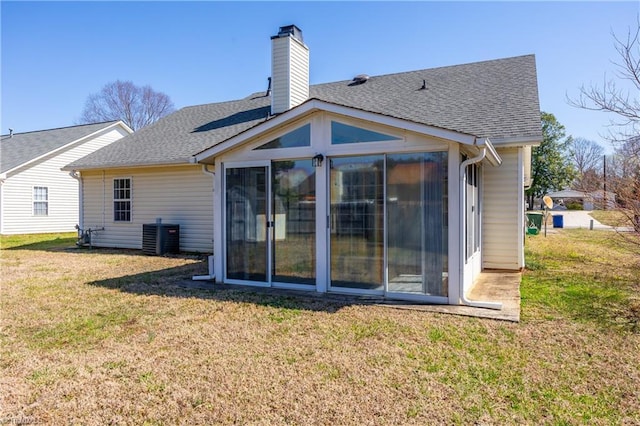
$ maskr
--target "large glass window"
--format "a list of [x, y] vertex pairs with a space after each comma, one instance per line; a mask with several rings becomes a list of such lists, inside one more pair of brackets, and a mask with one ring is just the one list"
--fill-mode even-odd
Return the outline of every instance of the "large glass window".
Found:
[[33, 215], [38, 216], [48, 216], [48, 187], [35, 186], [37, 187], [33, 187]]
[[480, 244], [480, 216], [479, 177], [480, 170], [477, 164], [472, 164], [467, 166], [466, 171], [465, 201], [466, 225], [465, 242], [466, 240], [466, 259], [470, 258], [479, 250]]
[[384, 282], [383, 277], [384, 243], [383, 233], [384, 225], [384, 155], [338, 158], [330, 159], [330, 195], [331, 205], [330, 209], [331, 231], [331, 287], [357, 288], [382, 291]]
[[124, 221], [126, 222], [131, 221], [131, 178], [119, 178], [113, 180], [113, 201], [114, 221]]
[[267, 281], [267, 185], [267, 167], [248, 167], [246, 168], [229, 168], [225, 170], [226, 192], [226, 250], [227, 278], [232, 279], [256, 281], [263, 282]]
[[253, 149], [255, 150], [274, 149], [283, 148], [289, 148], [310, 146], [311, 142], [310, 131], [310, 124], [307, 124], [299, 128], [283, 135]]
[[448, 294], [448, 243], [447, 153], [443, 152], [433, 153], [395, 154], [387, 155], [387, 199], [388, 285], [388, 291], [415, 293], [443, 296]]
[[374, 131], [349, 125], [333, 121], [331, 123], [331, 143], [335, 145], [342, 144], [349, 144], [369, 142], [377, 142], [399, 140], [399, 138], [397, 137]]
[[272, 162], [272, 195], [273, 232], [272, 249], [272, 282], [307, 284], [315, 285], [316, 243], [316, 211], [315, 190], [316, 186], [315, 170], [310, 159], [300, 160], [276, 161]]

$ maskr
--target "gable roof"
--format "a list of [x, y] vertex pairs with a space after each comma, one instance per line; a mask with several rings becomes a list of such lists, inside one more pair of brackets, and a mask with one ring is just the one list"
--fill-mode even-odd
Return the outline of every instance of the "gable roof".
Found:
[[11, 136], [9, 135], [2, 135], [0, 141], [0, 150], [1, 154], [0, 165], [0, 173], [4, 173], [56, 150], [85, 137], [109, 127], [119, 122], [117, 121], [106, 122], [43, 130], [20, 133], [15, 133]]
[[[535, 57], [529, 55], [518, 57], [371, 77], [364, 84], [353, 84], [351, 80], [310, 86], [310, 100], [317, 100], [344, 107], [483, 138], [490, 138], [497, 147], [501, 142], [518, 141], [536, 143], [542, 140]], [[262, 92], [240, 100], [186, 107], [128, 136], [69, 165], [64, 169], [83, 169], [188, 163], [194, 155], [229, 139], [268, 120], [270, 111], [270, 98]], [[424, 81], [427, 89], [421, 89]]]

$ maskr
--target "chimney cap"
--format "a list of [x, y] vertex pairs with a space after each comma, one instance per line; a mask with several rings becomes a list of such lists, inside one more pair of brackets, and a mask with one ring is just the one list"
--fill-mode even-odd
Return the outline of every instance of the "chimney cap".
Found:
[[281, 26], [279, 29], [278, 34], [272, 37], [272, 39], [278, 38], [282, 38], [291, 36], [299, 41], [303, 43], [302, 30], [295, 25], [291, 24], [293, 25]]

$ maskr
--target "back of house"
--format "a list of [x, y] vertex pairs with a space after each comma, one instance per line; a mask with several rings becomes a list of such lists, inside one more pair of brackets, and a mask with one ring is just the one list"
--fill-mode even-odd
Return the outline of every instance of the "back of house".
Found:
[[531, 55], [378, 76], [360, 75], [346, 81], [309, 85], [309, 50], [298, 27], [284, 26], [271, 38], [272, 68], [269, 90], [234, 101], [186, 107], [129, 136], [64, 167], [79, 174], [84, 190], [81, 225], [94, 230], [94, 246], [143, 248], [143, 224], [164, 223], [180, 226], [180, 250], [215, 254], [210, 274], [218, 282], [367, 295], [435, 303], [461, 304], [482, 269], [520, 270], [524, 265], [524, 188], [529, 184], [531, 148], [542, 140], [535, 60]]

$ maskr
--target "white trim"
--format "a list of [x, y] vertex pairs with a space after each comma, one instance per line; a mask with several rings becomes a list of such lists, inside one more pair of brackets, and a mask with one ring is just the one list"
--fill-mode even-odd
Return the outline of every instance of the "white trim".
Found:
[[[2, 173], [1, 177], [4, 178], [10, 174], [20, 169], [28, 167], [32, 164], [40, 161], [48, 157], [53, 156], [59, 152], [66, 150], [77, 144], [82, 142], [119, 125], [126, 131], [131, 134], [133, 131], [121, 121], [119, 121], [78, 139], [72, 141], [64, 145], [18, 165]], [[63, 167], [61, 170], [71, 170]], [[82, 127], [81, 126], [71, 126], [74, 127]], [[57, 129], [49, 129], [52, 130], [59, 130]]]
[[380, 290], [370, 290], [357, 288], [347, 287], [337, 287], [329, 286], [328, 293], [337, 294], [348, 294], [368, 296], [384, 296], [384, 289]]
[[518, 255], [519, 263], [519, 267], [522, 268], [525, 266], [524, 249], [526, 227], [524, 218], [526, 209], [525, 207], [524, 176], [524, 162], [525, 158], [524, 147], [519, 149], [518, 150], [518, 178], [519, 182], [517, 187], [518, 189], [518, 224], [517, 226], [519, 231], [518, 234], [517, 246], [519, 251]]
[[542, 140], [537, 138], [527, 137], [506, 137], [502, 138], [492, 138], [493, 144], [498, 148], [509, 148], [514, 147], [533, 146], [537, 146], [541, 144]]
[[409, 293], [387, 292], [385, 295], [385, 299], [414, 301], [417, 302], [439, 304], [445, 305], [450, 304], [448, 296], [439, 296], [422, 294], [414, 293]]
[[326, 111], [344, 116], [363, 120], [413, 132], [424, 135], [468, 145], [475, 145], [477, 140], [475, 136], [435, 127], [361, 110], [329, 103], [315, 99], [311, 99], [306, 102], [288, 111], [278, 115], [218, 144], [207, 149], [193, 156], [193, 162], [201, 162], [219, 155], [252, 138], [256, 137], [277, 127], [282, 126], [293, 120], [298, 119], [317, 111]]

